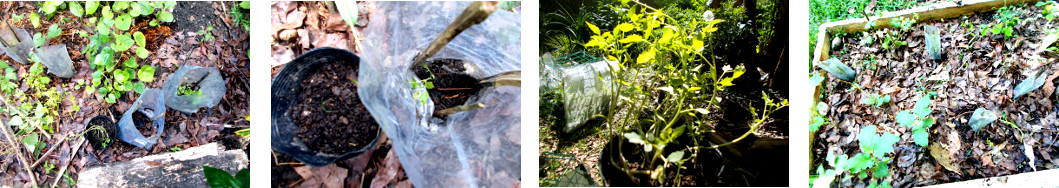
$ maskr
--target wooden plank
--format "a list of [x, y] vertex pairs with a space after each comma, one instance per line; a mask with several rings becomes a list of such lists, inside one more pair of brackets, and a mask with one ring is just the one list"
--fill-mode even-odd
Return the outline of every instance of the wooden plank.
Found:
[[918, 15], [917, 22], [922, 22], [926, 21], [950, 18], [972, 14], [976, 12], [992, 11], [1001, 7], [1011, 5], [1023, 3], [1034, 3], [1041, 0], [964, 0], [960, 3], [954, 2], [945, 2], [927, 6], [917, 7], [909, 9], [882, 13], [880, 17], [858, 18], [850, 19], [825, 23], [820, 25], [813, 62], [814, 64], [827, 59], [830, 46], [829, 34], [836, 33], [852, 33], [865, 31], [864, 26], [870, 22], [876, 23], [874, 29], [892, 27], [890, 24], [891, 19], [902, 18], [914, 18], [914, 15]]
[[1054, 187], [1059, 186], [1059, 173], [1059, 169], [1051, 169], [1034, 172], [1029, 172], [1005, 176], [977, 179], [965, 181], [927, 186], [924, 188], [947, 188], [984, 187]]

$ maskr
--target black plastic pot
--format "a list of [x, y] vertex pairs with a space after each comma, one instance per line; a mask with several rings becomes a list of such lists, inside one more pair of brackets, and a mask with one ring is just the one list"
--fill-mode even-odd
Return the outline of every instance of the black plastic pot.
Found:
[[[272, 81], [271, 114], [272, 119], [271, 126], [272, 149], [288, 155], [310, 166], [319, 167], [356, 156], [375, 147], [382, 129], [378, 127], [375, 137], [369, 145], [361, 149], [341, 154], [331, 154], [319, 152], [308, 148], [298, 137], [297, 132], [299, 126], [294, 123], [291, 116], [287, 113], [290, 107], [296, 106], [299, 101], [297, 99], [301, 92], [300, 83], [318, 68], [327, 63], [338, 63], [342, 62], [359, 63], [359, 57], [348, 50], [332, 48], [318, 48], [305, 53], [285, 65]], [[364, 126], [378, 126], [376, 123]]]
[[[654, 186], [650, 184], [653, 180], [646, 174], [636, 174], [630, 175], [625, 173], [627, 169], [626, 165], [635, 162], [643, 161], [643, 149], [640, 145], [631, 143], [620, 134], [610, 139], [601, 152], [598, 162], [598, 166], [602, 177], [604, 186], [625, 187]], [[680, 172], [683, 174], [695, 174], [706, 178], [699, 180], [699, 186], [707, 185], [711, 185], [718, 180], [719, 175], [723, 170], [724, 160], [719, 150], [715, 149], [704, 150], [697, 155], [696, 159], [687, 161], [686, 166], [692, 167]], [[684, 136], [677, 138], [678, 141], [666, 147], [665, 153], [675, 152], [675, 148], [683, 148], [694, 141], [686, 133]], [[704, 146], [712, 146], [711, 142], [699, 143]]]
[[[100, 115], [91, 119], [88, 123], [86, 127], [86, 131], [85, 135], [86, 139], [91, 144], [94, 149], [99, 150], [111, 145], [118, 143], [116, 134], [117, 130], [112, 119], [109, 117]], [[101, 126], [102, 130], [97, 129], [93, 129], [94, 126]]]

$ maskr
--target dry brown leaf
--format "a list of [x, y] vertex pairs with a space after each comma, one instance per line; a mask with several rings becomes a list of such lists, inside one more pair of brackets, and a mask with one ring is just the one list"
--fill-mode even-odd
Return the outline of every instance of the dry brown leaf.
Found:
[[962, 173], [959, 170], [958, 164], [954, 164], [948, 151], [937, 144], [931, 144], [928, 148], [930, 151], [931, 156], [935, 158], [937, 162], [941, 164], [944, 168], [956, 173], [958, 174]]

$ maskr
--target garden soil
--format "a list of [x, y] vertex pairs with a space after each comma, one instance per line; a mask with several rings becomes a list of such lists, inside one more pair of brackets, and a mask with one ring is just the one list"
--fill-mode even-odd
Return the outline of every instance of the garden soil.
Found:
[[339, 155], [366, 147], [374, 140], [379, 131], [378, 125], [361, 102], [356, 91], [357, 67], [345, 61], [341, 62], [323, 64], [300, 83], [301, 93], [298, 104], [291, 107], [288, 112], [299, 127], [297, 132], [298, 136], [306, 145], [310, 149], [324, 153]]
[[[901, 137], [890, 156], [890, 175], [880, 179], [892, 182], [895, 187], [921, 186], [1022, 173], [1059, 167], [1059, 143], [1056, 138], [1059, 109], [1055, 105], [1055, 78], [1059, 76], [1059, 64], [1052, 63], [1059, 57], [1054, 51], [1034, 52], [1039, 44], [1056, 22], [1043, 19], [1041, 6], [1017, 5], [1016, 15], [1024, 21], [1016, 23], [1014, 37], [1006, 38], [996, 35], [982, 35], [980, 26], [989, 26], [998, 22], [996, 12], [979, 13], [963, 17], [915, 24], [907, 34], [898, 37], [909, 42], [907, 46], [888, 51], [879, 44], [884, 31], [873, 31], [862, 34], [837, 35], [830, 54], [858, 71], [857, 78], [852, 84], [827, 75], [818, 99], [831, 108], [822, 113], [830, 123], [825, 125], [817, 132], [811, 146], [813, 174], [820, 163], [827, 167], [826, 156], [844, 154], [851, 156], [860, 151], [856, 135], [864, 126], [877, 125], [880, 131], [893, 133]], [[931, 106], [936, 123], [927, 129], [930, 139], [929, 148], [913, 144], [912, 129], [896, 124], [895, 118], [898, 111], [912, 109], [915, 101], [930, 92], [936, 92], [937, 96]], [[930, 60], [924, 45], [923, 25], [931, 25], [941, 28], [942, 60]], [[1034, 71], [1048, 71], [1047, 84], [1019, 98], [1012, 99], [1014, 87]], [[984, 108], [997, 113], [1000, 118], [977, 132], [971, 130], [967, 122], [975, 108]], [[862, 104], [869, 93], [893, 96], [891, 102], [878, 108]], [[831, 185], [844, 186], [862, 186], [870, 183], [860, 178], [845, 182], [840, 179]], [[861, 91], [851, 88], [853, 83], [863, 87]], [[866, 43], [868, 36], [875, 39], [873, 43]], [[827, 74], [822, 71], [814, 71], [819, 74]]]

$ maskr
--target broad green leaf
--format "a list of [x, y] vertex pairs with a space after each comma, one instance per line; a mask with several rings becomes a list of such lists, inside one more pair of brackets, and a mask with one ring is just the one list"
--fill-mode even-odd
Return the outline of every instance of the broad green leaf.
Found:
[[915, 120], [915, 117], [910, 111], [906, 110], [902, 110], [897, 114], [896, 119], [897, 123], [898, 123], [903, 126], [908, 127], [912, 127]]
[[637, 133], [633, 133], [632, 132], [628, 133], [624, 133], [623, 136], [627, 139], [628, 139], [630, 143], [639, 144], [646, 144], [646, 143], [641, 135]]
[[137, 81], [133, 86], [133, 91], [135, 91], [137, 93], [141, 94], [145, 91], [146, 87], [146, 85], [141, 81]]
[[103, 35], [109, 35], [110, 33], [109, 25], [108, 27], [104, 22], [99, 22], [97, 25], [96, 30], [98, 34]]
[[124, 9], [129, 7], [129, 2], [125, 1], [117, 1], [112, 4], [114, 12], [115, 11], [119, 11], [124, 10]]
[[620, 43], [628, 43], [641, 41], [644, 39], [639, 35], [634, 34], [632, 35], [627, 36], [623, 39], [619, 40]]
[[136, 51], [137, 58], [138, 57], [142, 59], [146, 59], [145, 58], [149, 57], [150, 53], [146, 48], [142, 47], [138, 47]]
[[875, 151], [874, 155], [877, 157], [882, 157], [887, 153], [891, 153], [894, 151], [893, 144], [897, 143], [901, 138], [889, 132], [883, 134], [876, 140]]
[[134, 33], [133, 36], [135, 40], [137, 45], [141, 47], [145, 47], [146, 46], [145, 35], [141, 32], [138, 31]]
[[62, 29], [58, 27], [58, 24], [52, 24], [47, 31], [47, 38], [53, 38], [57, 37], [62, 33]]
[[35, 133], [32, 133], [23, 138], [23, 142], [26, 147], [31, 153], [36, 153], [40, 151], [35, 150], [38, 148], [39, 140], [39, 134]]
[[[239, 184], [239, 187], [250, 187], [250, 173], [248, 169], [244, 169], [237, 172], [237, 173], [235, 177], [236, 182]], [[249, 4], [245, 0], [243, 4]]]
[[874, 177], [879, 178], [883, 178], [888, 176], [889, 174], [889, 170], [888, 166], [885, 161], [877, 161], [874, 168], [873, 175]]
[[929, 135], [925, 130], [921, 129], [917, 129], [913, 131], [913, 135], [914, 141], [917, 145], [924, 147], [928, 146], [929, 140]]
[[250, 9], [250, 5], [249, 1], [241, 1], [239, 5], [241, 8], [246, 9]]
[[590, 47], [599, 46], [600, 44], [600, 42], [594, 39], [591, 40], [585, 44], [583, 45], [586, 47]]
[[677, 162], [681, 160], [682, 159], [684, 155], [684, 151], [682, 149], [681, 151], [677, 151], [672, 153], [667, 157], [667, 161], [671, 163]]
[[68, 2], [68, 8], [72, 14], [78, 17], [83, 17], [84, 13], [83, 7], [81, 6], [79, 2]]
[[9, 126], [20, 126], [24, 124], [22, 117], [18, 116], [14, 116], [9, 120], [8, 125]]
[[115, 36], [114, 47], [113, 45], [113, 50], [117, 52], [120, 52], [128, 50], [135, 42], [133, 40], [128, 34], [123, 34]]
[[90, 15], [95, 13], [99, 5], [99, 2], [97, 1], [86, 1], [85, 10], [85, 15]]
[[122, 65], [126, 68], [138, 68], [139, 66], [135, 58], [128, 58]]
[[593, 33], [597, 35], [599, 35], [601, 33], [598, 27], [588, 22], [585, 22]]
[[118, 71], [113, 74], [116, 82], [124, 82], [128, 80], [129, 80], [128, 75], [126, 75], [124, 71]]
[[29, 16], [30, 21], [34, 28], [39, 28], [40, 26], [40, 20], [39, 16], [35, 13], [30, 13]]
[[812, 87], [815, 88], [825, 79], [819, 74], [814, 72], [810, 78], [809, 80]]
[[234, 188], [242, 186], [229, 174], [223, 170], [207, 166], [203, 166], [203, 172], [207, 182], [210, 187], [219, 188], [217, 187], [230, 188]]
[[695, 38], [692, 42], [692, 50], [697, 51], [695, 52], [701, 51], [704, 45], [704, 42], [700, 40], [696, 39]]
[[655, 50], [653, 49], [649, 49], [644, 52], [640, 54], [639, 55], [637, 58], [637, 64], [641, 64], [646, 63], [653, 59], [655, 55]]
[[117, 29], [124, 31], [129, 30], [132, 25], [133, 19], [130, 15], [126, 14], [122, 14], [124, 15], [118, 16], [115, 20], [115, 25]]
[[110, 6], [104, 6], [102, 10], [101, 11], [101, 15], [102, 15], [104, 19], [113, 19], [114, 14], [113, 13]]
[[873, 166], [874, 166], [874, 159], [869, 155], [862, 153], [857, 153], [856, 155], [850, 158], [846, 164], [847, 169], [853, 170], [851, 171], [854, 172], [859, 172], [865, 169], [867, 169]]
[[141, 15], [142, 10], [142, 6], [139, 5], [135, 3], [129, 7], [129, 9], [128, 13], [133, 17], [137, 17]]
[[877, 127], [874, 125], [869, 125], [862, 128], [858, 136], [858, 139], [861, 150], [867, 152], [871, 152], [875, 151], [876, 140], [878, 140], [878, 136], [875, 134]]
[[628, 32], [634, 29], [634, 25], [627, 23], [621, 23], [614, 28], [622, 32]]
[[38, 32], [33, 35], [34, 47], [39, 47], [43, 45], [46, 41], [46, 37], [45, 39], [42, 34]]
[[814, 116], [813, 119], [812, 123], [810, 125], [810, 130], [811, 132], [815, 132], [819, 130], [819, 129], [826, 121], [820, 116]]
[[0, 60], [0, 69], [5, 69], [10, 68], [9, 64], [6, 61]]
[[158, 19], [164, 22], [172, 22], [174, 18], [173, 17], [173, 16], [170, 12], [162, 10], [161, 10], [157, 12], [156, 15]]
[[922, 117], [930, 115], [931, 111], [930, 106], [932, 102], [929, 96], [924, 96], [920, 98], [919, 98], [915, 104], [913, 113], [917, 116]]

